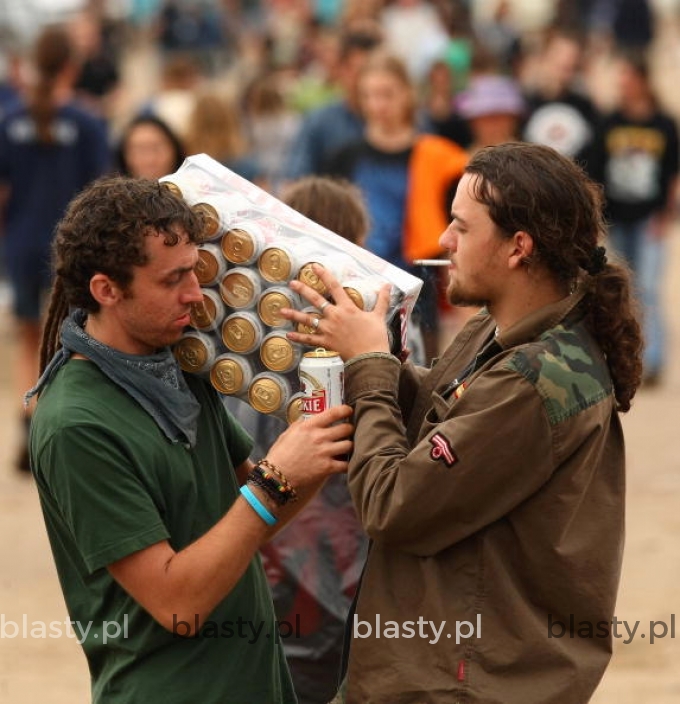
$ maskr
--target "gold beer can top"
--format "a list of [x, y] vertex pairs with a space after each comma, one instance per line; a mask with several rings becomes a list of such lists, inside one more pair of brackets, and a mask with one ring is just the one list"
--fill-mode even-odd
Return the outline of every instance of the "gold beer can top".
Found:
[[213, 366], [210, 373], [210, 379], [213, 386], [221, 393], [231, 395], [240, 393], [243, 389], [244, 383], [244, 374], [242, 366], [235, 359], [220, 359]]
[[287, 319], [282, 316], [280, 310], [285, 307], [291, 308], [294, 307], [292, 299], [286, 292], [279, 290], [273, 290], [267, 291], [262, 295], [258, 304], [258, 313], [263, 322], [268, 326], [279, 327], [288, 324]]
[[310, 261], [301, 267], [297, 277], [301, 282], [307, 285], [322, 295], [326, 295], [328, 293], [328, 289], [320, 277], [312, 270], [312, 266], [315, 262], [321, 266], [324, 266], [318, 262]]
[[280, 409], [284, 402], [284, 391], [280, 383], [270, 376], [263, 376], [253, 381], [248, 392], [248, 399], [251, 406], [257, 411], [263, 413], [271, 413]]
[[194, 205], [192, 208], [202, 219], [203, 223], [203, 229], [201, 239], [203, 241], [211, 239], [219, 234], [220, 226], [220, 221], [218, 213], [215, 207], [208, 203], [201, 202]]
[[183, 370], [189, 372], [198, 372], [202, 370], [209, 361], [209, 351], [201, 339], [194, 337], [184, 337], [174, 346], [174, 354]]
[[195, 272], [200, 285], [208, 285], [214, 281], [218, 275], [220, 270], [220, 263], [212, 251], [204, 249], [198, 249], [198, 260], [195, 267]]
[[353, 302], [359, 309], [364, 310], [364, 298], [360, 291], [350, 286], [346, 286], [348, 287], [344, 287], [344, 291]]
[[301, 392], [294, 395], [288, 403], [286, 411], [286, 418], [288, 423], [291, 424], [300, 419], [303, 414], [303, 400], [306, 395]]
[[242, 308], [250, 306], [254, 301], [257, 294], [255, 283], [253, 279], [255, 275], [242, 271], [237, 272], [232, 270], [225, 275], [220, 285], [220, 293], [223, 301], [233, 308]]
[[212, 327], [215, 323], [218, 313], [216, 302], [208, 295], [204, 293], [202, 302], [191, 304], [191, 325], [196, 328], [204, 330]]
[[266, 367], [272, 371], [279, 372], [287, 372], [294, 366], [296, 359], [295, 349], [292, 343], [283, 335], [273, 335], [264, 340], [260, 350], [260, 356], [263, 363]]
[[160, 181], [161, 185], [166, 188], [175, 195], [179, 197], [184, 197], [181, 188], [175, 183], [171, 181]]
[[258, 268], [261, 274], [267, 281], [274, 282], [284, 282], [289, 280], [292, 274], [293, 264], [290, 253], [284, 249], [279, 247], [268, 247], [261, 255], [258, 261]]
[[222, 237], [221, 246], [222, 251], [226, 259], [235, 264], [243, 264], [251, 261], [255, 255], [256, 251], [256, 244], [252, 235], [244, 229], [236, 228], [230, 230]]
[[321, 347], [318, 347], [313, 350], [307, 352], [303, 354], [303, 357], [308, 359], [313, 358], [321, 359], [328, 358], [339, 357], [339, 353], [335, 351], [326, 349]]
[[252, 321], [248, 318], [241, 315], [233, 315], [225, 320], [222, 329], [222, 338], [225, 345], [234, 352], [244, 354], [251, 352], [259, 343], [259, 332]]

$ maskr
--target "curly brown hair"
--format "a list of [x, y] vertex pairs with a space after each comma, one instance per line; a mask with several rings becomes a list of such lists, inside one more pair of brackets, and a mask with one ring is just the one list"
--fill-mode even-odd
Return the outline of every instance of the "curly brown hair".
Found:
[[584, 300], [587, 326], [605, 355], [612, 379], [618, 411], [628, 411], [642, 377], [642, 335], [629, 269], [619, 262], [604, 262], [600, 246], [606, 235], [607, 229], [603, 214], [602, 189], [591, 180], [577, 164], [548, 147], [534, 144], [509, 143], [480, 150], [467, 165], [466, 172], [477, 175], [473, 187], [474, 198], [488, 208], [489, 215], [503, 235], [510, 237], [519, 230], [532, 235], [535, 250], [528, 264], [542, 266], [561, 282], [570, 285], [583, 276], [588, 278], [589, 288]]
[[123, 177], [105, 177], [96, 181], [73, 199], [57, 229], [52, 252], [54, 279], [47, 318], [44, 326], [40, 357], [41, 373], [60, 346], [60, 327], [70, 308], [75, 307], [95, 314], [99, 309], [99, 305], [90, 292], [90, 281], [96, 273], [105, 274], [125, 291], [132, 281], [134, 267], [144, 266], [149, 261], [144, 240], [150, 234], [162, 234], [166, 245], [173, 246], [179, 243], [185, 232], [191, 242], [199, 242], [202, 224], [198, 215], [180, 198], [156, 181]]

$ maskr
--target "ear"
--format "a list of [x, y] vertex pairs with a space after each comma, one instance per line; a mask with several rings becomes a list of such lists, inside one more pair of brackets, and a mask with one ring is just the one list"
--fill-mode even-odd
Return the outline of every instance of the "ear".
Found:
[[90, 292], [93, 298], [103, 307], [111, 307], [124, 297], [124, 293], [120, 286], [106, 275], [101, 273], [97, 273], [90, 279]]
[[517, 231], [509, 241], [509, 249], [508, 264], [510, 269], [517, 269], [522, 267], [530, 262], [534, 251], [534, 241], [531, 235], [524, 231]]

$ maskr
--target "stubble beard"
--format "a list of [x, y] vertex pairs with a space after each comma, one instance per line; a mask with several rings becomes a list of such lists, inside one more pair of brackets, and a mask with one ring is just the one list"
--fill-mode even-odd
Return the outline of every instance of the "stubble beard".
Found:
[[448, 302], [453, 306], [466, 307], [483, 307], [488, 306], [488, 301], [484, 300], [477, 296], [471, 295], [463, 290], [458, 284], [452, 281], [448, 285], [446, 293]]

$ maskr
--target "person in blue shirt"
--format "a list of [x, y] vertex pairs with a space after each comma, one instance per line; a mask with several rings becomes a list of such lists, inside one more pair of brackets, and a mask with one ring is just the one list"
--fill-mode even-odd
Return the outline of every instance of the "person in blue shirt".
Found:
[[287, 179], [293, 180], [310, 175], [321, 175], [325, 164], [331, 155], [347, 144], [361, 138], [364, 130], [364, 123], [359, 110], [358, 87], [358, 75], [370, 52], [380, 44], [380, 37], [378, 33], [369, 29], [350, 30], [341, 40], [338, 79], [344, 94], [342, 99], [311, 111], [305, 117], [290, 151], [290, 156], [285, 175]]
[[[17, 406], [21, 401], [22, 395], [37, 379], [42, 301], [50, 285], [49, 255], [54, 230], [71, 198], [89, 182], [109, 168], [110, 155], [105, 126], [100, 120], [86, 112], [70, 99], [78, 68], [71, 42], [65, 28], [54, 26], [43, 31], [36, 41], [33, 53], [35, 80], [25, 96], [10, 107], [0, 122], [0, 185], [4, 193], [2, 213], [7, 271], [12, 292], [18, 350], [15, 378], [17, 383]], [[29, 470], [27, 445], [23, 442], [16, 464], [22, 470]], [[27, 430], [30, 421], [30, 409], [22, 410], [22, 419]]]

